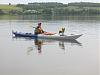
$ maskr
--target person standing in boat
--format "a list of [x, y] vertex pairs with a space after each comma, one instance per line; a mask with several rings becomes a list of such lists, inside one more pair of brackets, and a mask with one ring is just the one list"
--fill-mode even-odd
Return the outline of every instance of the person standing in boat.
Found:
[[38, 23], [38, 25], [35, 29], [34, 34], [36, 35], [41, 34], [45, 33], [44, 32], [41, 26], [41, 23]]

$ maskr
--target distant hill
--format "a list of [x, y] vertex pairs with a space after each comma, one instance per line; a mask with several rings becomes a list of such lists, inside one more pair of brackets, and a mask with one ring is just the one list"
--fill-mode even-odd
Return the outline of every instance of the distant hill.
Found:
[[63, 3], [51, 2], [45, 2], [47, 3], [44, 2], [42, 3], [28, 3], [28, 5], [37, 6], [43, 6], [52, 7], [59, 6], [63, 6]]
[[96, 3], [84, 2], [76, 2], [74, 3], [68, 3], [68, 6], [77, 6], [90, 7], [100, 7], [100, 3]]

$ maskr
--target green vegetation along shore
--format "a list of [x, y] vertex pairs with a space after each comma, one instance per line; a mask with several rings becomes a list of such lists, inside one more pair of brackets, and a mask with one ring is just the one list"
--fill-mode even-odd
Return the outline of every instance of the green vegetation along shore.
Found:
[[72, 3], [65, 4], [61, 3], [53, 2], [49, 2], [45, 3], [33, 3], [23, 4], [11, 5], [13, 4], [3, 5], [4, 4], [0, 5], [0, 15], [5, 15], [9, 14], [14, 15], [22, 15], [26, 14], [24, 15], [37, 14], [43, 14], [58, 15], [69, 15], [67, 16], [72, 15], [70, 16], [77, 15], [83, 15], [81, 16], [86, 15], [100, 15], [100, 3], [92, 3], [86, 2]]

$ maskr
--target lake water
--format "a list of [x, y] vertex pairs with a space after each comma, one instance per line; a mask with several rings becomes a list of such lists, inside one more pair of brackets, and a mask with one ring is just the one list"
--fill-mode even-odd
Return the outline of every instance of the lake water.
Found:
[[[79, 18], [77, 19], [46, 19], [37, 19], [33, 20], [29, 19], [24, 20], [20, 19], [1, 19], [0, 22], [0, 75], [98, 75], [100, 74], [99, 67], [100, 57], [99, 59], [100, 49], [100, 19], [93, 19], [93, 17], [86, 19]], [[66, 29], [65, 34], [83, 34], [79, 39], [78, 37], [77, 42], [69, 41], [65, 41], [45, 40], [39, 40], [20, 38], [13, 38], [12, 35], [12, 30], [22, 32], [34, 32], [34, 30], [31, 26], [36, 27], [38, 22], [42, 22], [42, 26], [44, 30], [51, 32], [55, 32], [58, 33], [58, 32], [61, 27], [65, 27]]]

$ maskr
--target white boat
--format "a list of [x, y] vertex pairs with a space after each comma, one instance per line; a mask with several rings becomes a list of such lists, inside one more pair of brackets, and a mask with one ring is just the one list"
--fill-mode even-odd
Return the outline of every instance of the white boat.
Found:
[[13, 32], [12, 30], [12, 32], [15, 36], [16, 37], [24, 37], [33, 38], [38, 39], [36, 38], [44, 39], [48, 39], [61, 40], [74, 40], [80, 37], [81, 35], [82, 37], [82, 34], [78, 35], [73, 35], [75, 34], [71, 35], [61, 35], [57, 34], [51, 35], [47, 35], [41, 34], [35, 35], [32, 33], [27, 33], [17, 32]]
[[56, 39], [61, 40], [66, 40], [71, 39], [69, 40], [73, 39], [76, 39], [80, 37], [81, 36], [83, 35], [67, 35], [69, 36], [65, 35], [61, 36], [57, 34], [53, 35], [44, 35], [40, 34], [42, 35], [38, 35], [38, 38], [47, 39], [53, 39], [58, 40]]

